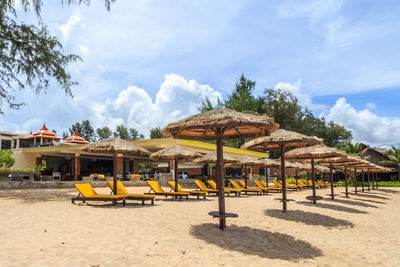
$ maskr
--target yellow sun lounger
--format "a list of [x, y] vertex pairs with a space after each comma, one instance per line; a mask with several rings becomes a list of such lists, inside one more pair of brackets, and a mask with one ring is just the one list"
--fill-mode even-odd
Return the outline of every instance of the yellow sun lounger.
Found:
[[[204, 199], [206, 199], [206, 196], [207, 192], [199, 191], [193, 190], [195, 191], [186, 191], [182, 188], [180, 184], [178, 182], [178, 191], [176, 192], [183, 192], [191, 194], [189, 195], [193, 195], [197, 196], [197, 200], [198, 199], [201, 197], [199, 196], [203, 196]], [[168, 185], [170, 186], [172, 190], [175, 190], [175, 181], [168, 181]]]
[[255, 183], [259, 188], [260, 189], [266, 191], [264, 190], [270, 191], [281, 192], [281, 188], [273, 187], [267, 187], [266, 182], [260, 180], [256, 180], [254, 181]]
[[252, 193], [256, 193], [257, 195], [262, 193], [262, 190], [254, 188], [245, 188], [245, 183], [242, 181], [238, 181], [240, 182], [238, 183], [243, 182], [242, 188], [236, 181], [230, 180], [229, 180], [233, 187], [238, 190], [241, 190], [246, 193], [246, 194], [251, 192]]
[[125, 203], [126, 195], [102, 195], [97, 193], [89, 183], [76, 183], [78, 184], [74, 184], [74, 185], [79, 192], [78, 196], [75, 198], [71, 198], [72, 203], [75, 203], [75, 201], [81, 201], [84, 203], [87, 201], [112, 201], [114, 205], [118, 202], [116, 201], [122, 201], [125, 207]]
[[[317, 181], [315, 183], [315, 187], [317, 188], [321, 188], [323, 187], [319, 185]], [[308, 183], [311, 188], [312, 186], [312, 180], [307, 180]]]
[[[265, 190], [260, 188], [261, 187], [257, 188], [254, 188], [247, 186], [247, 189], [252, 189], [261, 190], [262, 192], [266, 194], [268, 193], [268, 189], [266, 187]], [[246, 188], [245, 183], [245, 182], [240, 180], [239, 183], [242, 188]]]
[[[291, 184], [286, 181], [286, 185], [287, 189], [291, 189], [296, 190], [302, 189], [302, 186], [299, 185]], [[282, 181], [279, 181], [280, 184], [282, 184]]]
[[310, 188], [310, 187], [306, 181], [302, 179], [300, 179], [299, 178], [298, 183], [301, 185], [305, 188]]
[[218, 190], [213, 189], [209, 189], [203, 182], [199, 180], [195, 180], [194, 182], [199, 189], [200, 191], [207, 192], [209, 194], [218, 194]]
[[[117, 181], [117, 195], [125, 195], [126, 197], [126, 199], [137, 200], [138, 200], [142, 201], [142, 205], [144, 205], [145, 201], [150, 201], [152, 206], [153, 204], [154, 206], [154, 201], [155, 195], [147, 194], [130, 194], [126, 189], [122, 183], [123, 182]], [[114, 186], [113, 181], [108, 181], [107, 183], [111, 190], [114, 191]]]
[[[224, 188], [224, 192], [228, 194], [229, 195], [230, 193], [234, 193], [236, 197], [237, 196], [240, 196], [242, 190], [232, 189]], [[213, 189], [217, 190], [217, 188], [216, 184], [214, 180], [207, 180], [207, 182]]]
[[164, 191], [157, 181], [146, 181], [148, 185], [149, 185], [151, 189], [150, 191], [153, 190], [155, 195], [161, 195], [167, 197], [169, 196], [174, 197], [178, 197], [180, 201], [181, 199], [182, 201], [182, 197], [186, 197], [186, 200], [188, 200], [189, 193], [183, 192], [168, 192]]

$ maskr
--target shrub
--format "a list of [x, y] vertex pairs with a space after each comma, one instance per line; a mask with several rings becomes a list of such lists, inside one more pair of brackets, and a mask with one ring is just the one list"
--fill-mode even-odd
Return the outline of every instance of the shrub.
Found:
[[11, 149], [3, 149], [5, 150], [0, 150], [0, 168], [10, 168], [14, 165], [15, 161], [15, 159], [11, 157], [13, 153]]

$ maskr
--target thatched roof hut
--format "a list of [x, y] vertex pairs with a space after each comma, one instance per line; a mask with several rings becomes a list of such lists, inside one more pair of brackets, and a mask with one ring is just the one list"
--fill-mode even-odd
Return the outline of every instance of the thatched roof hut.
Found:
[[145, 149], [130, 142], [117, 138], [108, 138], [110, 139], [105, 139], [97, 142], [85, 145], [81, 150], [86, 152], [99, 153], [121, 153], [125, 155], [148, 155], [151, 153]]
[[[193, 161], [194, 164], [209, 163], [216, 163], [217, 161], [217, 153], [214, 151], [194, 160]], [[238, 162], [238, 159], [233, 157], [226, 154], [224, 154], [223, 157], [223, 162], [226, 163], [233, 163]]]
[[265, 116], [243, 113], [228, 109], [214, 109], [210, 111], [194, 115], [170, 124], [163, 129], [162, 132], [165, 136], [171, 136], [175, 138], [189, 139], [200, 140], [198, 139], [209, 140], [216, 140], [215, 133], [219, 131], [223, 132], [224, 139], [230, 139], [254, 137], [264, 136], [269, 134], [273, 131], [278, 129], [279, 125], [274, 122], [273, 118]]

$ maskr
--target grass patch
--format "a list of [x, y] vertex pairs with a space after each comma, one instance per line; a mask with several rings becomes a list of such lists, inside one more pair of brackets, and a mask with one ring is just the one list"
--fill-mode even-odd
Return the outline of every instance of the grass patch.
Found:
[[[386, 182], [384, 181], [380, 181], [382, 182], [378, 182], [378, 186], [381, 187], [400, 187], [400, 181], [390, 181]], [[342, 180], [336, 183], [338, 187], [339, 186], [344, 187], [345, 185], [345, 184], [344, 180]], [[354, 186], [354, 184], [353, 180], [349, 180], [348, 182], [348, 186], [350, 187]], [[357, 184], [358, 187], [362, 186], [362, 182], [360, 181], [358, 181]], [[368, 186], [367, 180], [366, 182], [365, 180], [364, 186]], [[371, 185], [372, 187], [372, 182]]]

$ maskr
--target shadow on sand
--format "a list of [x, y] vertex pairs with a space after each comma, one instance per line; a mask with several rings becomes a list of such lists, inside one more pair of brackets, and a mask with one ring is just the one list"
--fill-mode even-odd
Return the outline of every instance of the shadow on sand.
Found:
[[72, 196], [73, 198], [78, 194], [71, 194], [72, 191], [69, 192], [65, 191], [49, 189], [48, 190], [32, 189], [23, 189], [19, 190], [0, 190], [0, 199], [19, 200], [32, 203], [33, 202], [52, 201], [56, 201], [65, 200], [70, 201]]
[[375, 195], [371, 194], [369, 194], [366, 192], [358, 192], [356, 195], [354, 192], [350, 192], [349, 195], [364, 197], [368, 198], [372, 198], [384, 200], [389, 200], [389, 198], [382, 196]]
[[265, 210], [265, 214], [268, 216], [291, 221], [299, 222], [310, 225], [318, 225], [330, 228], [340, 227], [343, 228], [350, 228], [355, 227], [353, 223], [346, 220], [337, 219], [333, 217], [317, 213], [309, 212], [298, 210], [290, 210], [285, 213], [281, 210], [273, 209]]
[[[386, 202], [378, 201], [369, 199], [361, 198], [353, 198], [353, 197], [352, 195], [352, 199], [355, 200], [365, 202], [380, 204], [386, 204]], [[358, 195], [356, 195], [353, 196], [357, 196]]]
[[297, 240], [293, 237], [285, 234], [242, 226], [232, 225], [227, 227], [225, 231], [220, 231], [216, 224], [209, 224], [192, 225], [191, 235], [208, 243], [216, 245], [224, 249], [241, 252], [246, 254], [257, 255], [264, 258], [290, 260], [301, 259], [311, 259], [322, 255], [321, 250], [312, 246], [312, 244], [301, 240]]
[[335, 198], [334, 200], [326, 198], [324, 198], [323, 201], [325, 201], [335, 203], [339, 203], [343, 204], [352, 205], [363, 207], [374, 208], [378, 208], [377, 206], [369, 204], [359, 201], [344, 199]]
[[368, 212], [357, 209], [346, 207], [338, 205], [322, 203], [321, 202], [317, 202], [317, 204], [313, 204], [312, 202], [302, 201], [298, 201], [295, 203], [299, 204], [314, 207], [330, 209], [338, 211], [348, 212], [351, 213], [355, 213], [368, 214]]
[[396, 194], [400, 194], [400, 191], [389, 189], [379, 189], [376, 191], [373, 192], [376, 193], [382, 191], [385, 193]]

